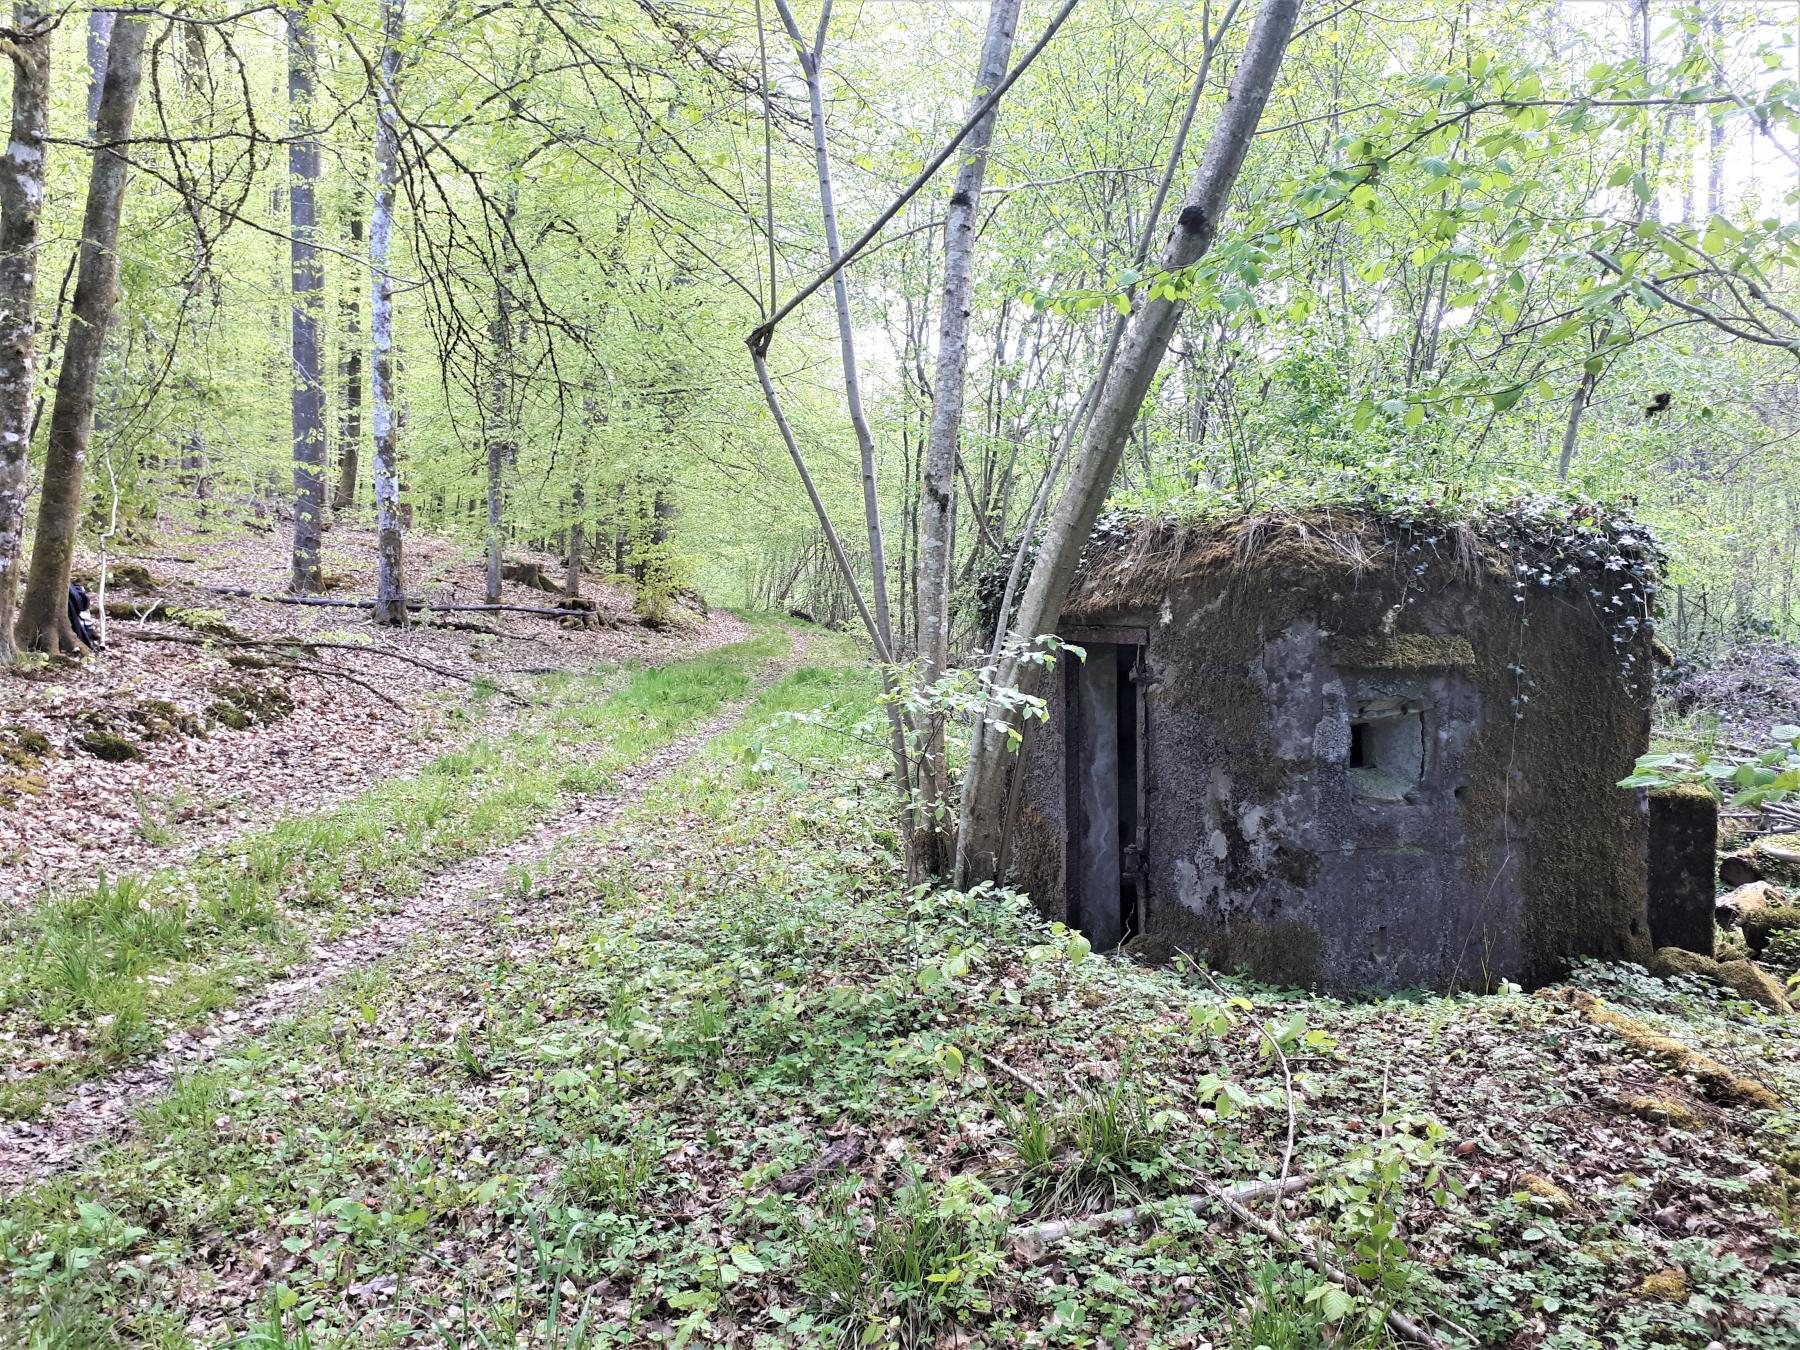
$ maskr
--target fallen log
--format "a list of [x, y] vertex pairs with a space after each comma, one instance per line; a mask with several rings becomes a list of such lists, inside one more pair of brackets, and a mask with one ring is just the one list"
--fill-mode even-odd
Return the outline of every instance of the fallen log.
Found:
[[[405, 603], [408, 611], [455, 612], [512, 612], [551, 618], [590, 616], [595, 612], [590, 608], [544, 607], [497, 603], [438, 603], [410, 597]], [[210, 593], [271, 603], [336, 608], [374, 609], [374, 600], [353, 600], [324, 597], [283, 595], [254, 592], [247, 588], [210, 586], [205, 589]]]

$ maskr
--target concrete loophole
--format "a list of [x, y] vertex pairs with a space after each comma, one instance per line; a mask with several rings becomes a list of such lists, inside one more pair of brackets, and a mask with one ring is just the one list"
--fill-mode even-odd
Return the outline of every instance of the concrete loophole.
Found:
[[1361, 796], [1380, 801], [1402, 802], [1423, 779], [1425, 764], [1424, 704], [1414, 700], [1377, 700], [1364, 702], [1356, 708], [1350, 722], [1348, 769], [1351, 786]]

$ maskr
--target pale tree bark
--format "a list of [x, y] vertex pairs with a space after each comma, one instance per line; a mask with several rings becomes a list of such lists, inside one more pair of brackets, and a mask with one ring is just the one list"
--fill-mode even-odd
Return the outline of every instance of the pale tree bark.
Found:
[[[920, 681], [927, 686], [941, 678], [949, 665], [950, 607], [956, 547], [956, 482], [972, 311], [976, 221], [997, 108], [991, 106], [965, 140], [945, 222], [945, 274], [942, 288], [936, 366], [918, 512], [918, 628]], [[934, 876], [948, 871], [948, 831], [939, 824], [945, 793], [944, 726], [940, 717], [924, 730], [920, 779], [922, 828], [918, 847], [920, 868]], [[1022, 0], [993, 0], [970, 108], [976, 109], [1007, 73]]]
[[116, 18], [115, 11], [97, 8], [89, 12], [86, 39], [87, 60], [89, 73], [87, 92], [87, 122], [90, 132], [97, 125], [101, 103], [108, 53]]
[[1570, 403], [1561, 440], [1558, 467], [1558, 482], [1567, 481], [1578, 448], [1581, 425], [1603, 371], [1603, 368], [1596, 357], [1584, 370]]
[[290, 591], [311, 594], [321, 589], [320, 544], [325, 512], [326, 437], [323, 377], [319, 328], [324, 289], [323, 267], [317, 244], [316, 190], [320, 172], [320, 145], [312, 125], [316, 45], [304, 11], [290, 8], [286, 15], [289, 64], [289, 196], [292, 358], [291, 413], [295, 506]]
[[506, 478], [508, 467], [518, 455], [512, 417], [514, 358], [514, 302], [512, 287], [517, 261], [511, 240], [518, 207], [519, 188], [516, 179], [510, 186], [501, 224], [501, 258], [495, 285], [495, 312], [491, 321], [486, 454], [486, 602], [495, 603], [500, 599]]
[[45, 12], [29, 0], [14, 5], [14, 33], [1, 43], [14, 68], [10, 136], [4, 158], [0, 158], [0, 664], [15, 656], [14, 631], [26, 509], [30, 437], [36, 369], [36, 298], [37, 256], [46, 171], [46, 143], [50, 97], [51, 26]]
[[[338, 473], [331, 504], [334, 511], [349, 510], [355, 503], [360, 466], [360, 451], [363, 432], [362, 413], [363, 351], [360, 328], [361, 314], [356, 293], [353, 289], [346, 294], [340, 309], [341, 329], [340, 352], [341, 404], [338, 425]], [[363, 221], [360, 213], [353, 213], [347, 223], [348, 247], [352, 253], [360, 252], [363, 242]]]
[[404, 595], [403, 542], [399, 497], [398, 452], [394, 375], [393, 282], [390, 257], [398, 173], [399, 126], [396, 99], [401, 60], [400, 42], [404, 23], [403, 0], [382, 0], [383, 44], [380, 61], [375, 148], [375, 188], [370, 224], [370, 256], [372, 283], [370, 318], [372, 383], [371, 408], [374, 437], [374, 473], [378, 544], [377, 597], [372, 619], [379, 625], [406, 626], [408, 613]]
[[581, 589], [582, 554], [585, 544], [584, 519], [586, 506], [585, 483], [578, 477], [573, 483], [571, 518], [568, 532], [565, 579], [565, 596], [570, 599], [580, 599]]
[[[1046, 531], [1011, 631], [1026, 641], [1054, 632], [1082, 550], [1109, 491], [1120, 460], [1181, 313], [1181, 303], [1164, 297], [1145, 298], [1134, 312], [1087, 421], [1063, 491]], [[1283, 61], [1299, 10], [1298, 0], [1263, 0], [1202, 163], [1193, 179], [1158, 262], [1162, 271], [1177, 271], [1196, 263], [1210, 248]], [[963, 790], [956, 873], [960, 885], [999, 876], [1005, 865], [1002, 844], [1011, 755], [1007, 735], [979, 720]], [[1001, 687], [1031, 692], [1043, 667], [1005, 656], [995, 676]]]
[[127, 159], [118, 148], [130, 138], [142, 73], [147, 18], [124, 13], [113, 26], [95, 132], [96, 144], [84, 211], [75, 293], [53, 401], [29, 579], [16, 634], [21, 646], [57, 653], [79, 654], [83, 649], [68, 622], [67, 603], [72, 559], [82, 507], [84, 471], [94, 419], [97, 385], [105, 338], [116, 302], [119, 229], [128, 175]]
[[[881, 644], [892, 651], [891, 618], [887, 585], [885, 547], [880, 510], [873, 438], [863, 405], [847, 279], [843, 268], [832, 276], [841, 358], [849, 413], [859, 448], [866, 531], [870, 551], [871, 605]], [[821, 208], [829, 259], [835, 265], [842, 256], [823, 102], [822, 57], [832, 9], [831, 0], [825, 0], [814, 41], [810, 47], [797, 24], [788, 0], [776, 0], [778, 12], [793, 42], [807, 87]]]

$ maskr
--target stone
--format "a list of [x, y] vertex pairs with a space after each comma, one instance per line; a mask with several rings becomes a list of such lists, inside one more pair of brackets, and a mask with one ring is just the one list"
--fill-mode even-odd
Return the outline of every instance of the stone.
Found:
[[1711, 792], [1697, 785], [1680, 785], [1651, 791], [1649, 805], [1648, 920], [1652, 942], [1659, 948], [1669, 946], [1710, 954], [1714, 943], [1714, 884], [1719, 805]]

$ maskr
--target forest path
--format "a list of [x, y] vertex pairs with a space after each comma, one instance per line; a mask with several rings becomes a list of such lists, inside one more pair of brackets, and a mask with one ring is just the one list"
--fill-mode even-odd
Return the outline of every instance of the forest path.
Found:
[[423, 936], [440, 943], [471, 943], [490, 934], [497, 915], [519, 908], [519, 896], [502, 890], [508, 872], [547, 861], [566, 840], [607, 826], [635, 805], [658, 782], [690, 760], [706, 743], [733, 727], [762, 690], [797, 669], [807, 657], [809, 634], [791, 627], [789, 652], [763, 668], [746, 694], [724, 706], [711, 720], [620, 772], [611, 791], [580, 795], [514, 843], [455, 864], [431, 880], [407, 906], [338, 939], [317, 946], [307, 960], [240, 1006], [220, 1011], [207, 1026], [173, 1035], [155, 1058], [80, 1084], [70, 1096], [46, 1108], [36, 1119], [0, 1122], [0, 1193], [10, 1193], [79, 1164], [91, 1149], [131, 1133], [140, 1112], [166, 1093], [178, 1078], [215, 1060], [229, 1048], [303, 1009], [323, 990], [353, 971], [370, 968]]

